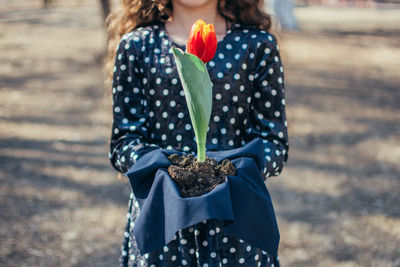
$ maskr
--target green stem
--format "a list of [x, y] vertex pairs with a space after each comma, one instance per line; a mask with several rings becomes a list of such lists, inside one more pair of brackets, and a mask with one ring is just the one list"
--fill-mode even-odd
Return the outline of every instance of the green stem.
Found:
[[204, 162], [205, 160], [205, 150], [206, 150], [205, 146], [205, 142], [197, 142], [197, 161], [200, 162]]

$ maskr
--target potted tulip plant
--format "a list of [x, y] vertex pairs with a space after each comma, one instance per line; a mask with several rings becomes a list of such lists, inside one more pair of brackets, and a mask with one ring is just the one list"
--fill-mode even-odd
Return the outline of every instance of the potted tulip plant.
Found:
[[232, 163], [227, 158], [218, 164], [215, 160], [206, 156], [206, 145], [207, 131], [210, 119], [212, 107], [212, 85], [206, 65], [214, 56], [217, 48], [217, 40], [215, 30], [213, 24], [207, 24], [202, 20], [197, 20], [193, 25], [187, 43], [187, 52], [173, 46], [173, 53], [182, 85], [184, 89], [186, 99], [192, 124], [195, 134], [197, 146], [197, 158], [190, 154], [181, 156], [177, 154], [172, 154], [167, 158], [174, 164], [169, 166], [168, 171], [170, 175], [179, 186], [182, 197], [191, 197], [201, 195], [210, 191], [219, 184], [226, 181], [226, 175], [235, 175], [236, 171]]
[[[210, 151], [206, 157], [206, 136], [212, 108], [212, 84], [205, 64], [214, 56], [217, 44], [214, 27], [199, 20], [192, 27], [187, 46], [187, 53], [173, 46], [173, 52], [181, 81], [184, 90], [192, 124], [196, 136], [197, 148], [197, 158], [192, 155], [166, 149], [156, 149], [147, 153], [139, 159], [127, 173], [135, 196], [139, 204], [140, 214], [136, 220], [134, 228], [135, 239], [142, 255], [160, 248], [176, 238], [177, 231], [209, 219], [217, 219], [224, 222], [224, 232], [242, 239], [249, 243], [266, 251], [272, 255], [276, 255], [279, 242], [279, 233], [274, 212], [269, 194], [260, 174], [264, 161], [264, 152], [262, 139], [257, 138], [244, 146], [227, 151]], [[259, 238], [264, 235], [269, 238]]]

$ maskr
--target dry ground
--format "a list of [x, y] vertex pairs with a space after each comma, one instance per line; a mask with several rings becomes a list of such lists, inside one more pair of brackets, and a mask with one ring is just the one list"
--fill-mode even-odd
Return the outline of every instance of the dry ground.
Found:
[[[284, 266], [400, 266], [400, 165], [400, 78], [400, 11], [314, 8], [296, 9], [303, 32], [280, 34], [280, 44], [286, 72], [287, 109], [291, 144], [288, 163], [282, 175], [271, 179], [267, 184], [274, 201], [281, 232], [280, 258]], [[116, 266], [125, 219], [129, 189], [128, 183], [118, 180], [107, 159], [111, 119], [110, 99], [104, 93], [101, 68], [96, 59], [101, 52], [105, 41], [97, 1], [92, 0], [78, 1], [46, 9], [19, 0], [0, 5], [0, 266]]]

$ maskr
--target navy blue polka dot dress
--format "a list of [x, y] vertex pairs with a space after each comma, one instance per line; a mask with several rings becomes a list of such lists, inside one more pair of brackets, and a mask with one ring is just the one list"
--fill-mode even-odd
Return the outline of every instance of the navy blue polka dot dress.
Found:
[[[197, 148], [183, 89], [180, 82], [171, 48], [173, 45], [185, 49], [169, 39], [163, 23], [158, 22], [138, 28], [122, 37], [117, 49], [113, 80], [113, 122], [110, 147], [110, 161], [115, 169], [124, 174], [135, 164], [136, 160], [148, 152], [158, 148], [175, 149], [188, 153], [196, 154]], [[223, 40], [219, 40], [215, 57], [207, 65], [213, 85], [213, 104], [206, 145], [207, 151], [218, 151], [241, 147], [257, 137], [264, 139], [265, 163], [262, 173], [264, 178], [278, 175], [287, 159], [288, 143], [283, 74], [278, 45], [273, 35], [256, 27], [237, 24], [232, 24]], [[120, 259], [121, 266], [199, 266], [203, 267], [224, 266], [279, 266], [278, 258], [270, 255], [266, 252], [224, 232], [222, 221], [211, 219], [178, 231], [174, 240], [154, 251], [143, 255], [138, 250], [133, 232], [135, 221], [140, 212], [135, 196], [131, 193]]]

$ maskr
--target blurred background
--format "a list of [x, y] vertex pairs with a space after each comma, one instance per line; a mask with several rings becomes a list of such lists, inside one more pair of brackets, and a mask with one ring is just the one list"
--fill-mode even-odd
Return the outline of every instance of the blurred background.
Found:
[[[293, 1], [268, 1], [268, 7], [280, 19], [282, 27], [276, 27], [285, 71], [287, 113], [290, 139], [289, 160], [281, 176], [266, 181], [274, 203], [281, 234], [280, 257], [283, 266], [400, 266], [400, 1], [334, 1]], [[112, 116], [111, 99], [103, 83], [102, 58], [105, 52], [106, 37], [103, 20], [109, 9], [119, 3], [96, 0], [0, 1], [0, 266], [117, 266], [130, 190], [127, 180], [118, 180], [107, 158]]]

